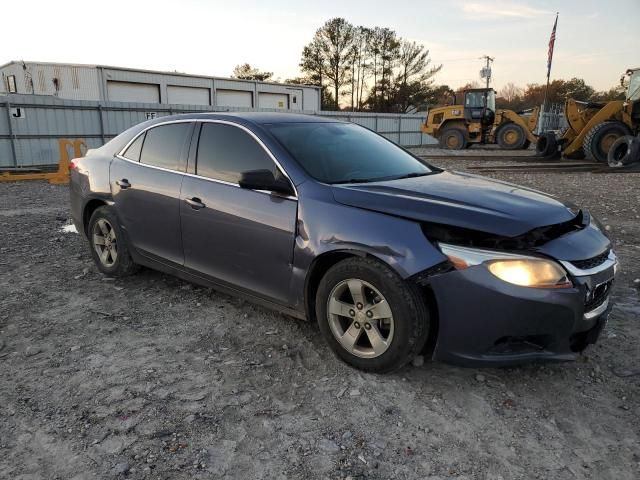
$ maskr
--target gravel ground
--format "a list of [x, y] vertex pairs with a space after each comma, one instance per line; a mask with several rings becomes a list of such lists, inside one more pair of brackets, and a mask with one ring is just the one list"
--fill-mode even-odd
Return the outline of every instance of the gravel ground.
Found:
[[[71, 479], [98, 478], [219, 479], [458, 478], [477, 479], [548, 478], [636, 479], [640, 477], [640, 304], [634, 280], [640, 277], [640, 175], [499, 173], [491, 176], [538, 188], [590, 208], [609, 228], [622, 263], [611, 320], [598, 345], [589, 348], [576, 362], [503, 369], [466, 369], [430, 362], [384, 376], [360, 373], [337, 361], [322, 341], [315, 325], [294, 320], [234, 298], [149, 270], [123, 280], [109, 280], [97, 272], [80, 235], [60, 231], [68, 223], [67, 188], [38, 182], [0, 184], [0, 479]], [[479, 162], [440, 158], [435, 164], [462, 169]]]

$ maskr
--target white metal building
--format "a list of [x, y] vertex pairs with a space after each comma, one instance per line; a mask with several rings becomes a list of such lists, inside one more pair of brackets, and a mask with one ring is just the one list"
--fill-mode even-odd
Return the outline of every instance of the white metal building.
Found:
[[216, 107], [234, 107], [280, 109], [288, 111], [309, 111], [316, 112], [320, 110], [320, 87], [296, 85], [184, 74], [175, 72], [164, 72], [94, 65], [12, 61], [0, 67], [1, 82], [0, 93], [51, 95], [64, 99], [190, 105], [204, 105]]

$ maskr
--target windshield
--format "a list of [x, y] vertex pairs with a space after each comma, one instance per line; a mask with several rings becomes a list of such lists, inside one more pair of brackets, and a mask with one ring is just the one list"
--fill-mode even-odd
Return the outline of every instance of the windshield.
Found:
[[317, 180], [326, 183], [350, 183], [389, 180], [431, 174], [434, 170], [398, 146], [365, 128], [356, 125], [343, 123], [281, 123], [267, 125], [270, 132], [306, 171], [310, 175]]
[[467, 92], [465, 96], [465, 107], [470, 108], [483, 108], [486, 106], [490, 110], [495, 111], [495, 94], [492, 90], [487, 92]]
[[632, 73], [629, 80], [628, 96], [628, 100], [636, 100], [640, 99], [640, 69]]

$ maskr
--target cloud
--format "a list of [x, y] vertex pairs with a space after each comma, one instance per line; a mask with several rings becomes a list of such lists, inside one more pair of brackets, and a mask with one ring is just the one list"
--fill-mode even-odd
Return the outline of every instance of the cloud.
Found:
[[466, 1], [462, 3], [462, 10], [468, 18], [484, 19], [493, 18], [534, 18], [539, 16], [552, 14], [552, 12], [535, 8], [522, 3], [507, 2], [499, 0], [497, 1], [475, 2], [468, 2]]

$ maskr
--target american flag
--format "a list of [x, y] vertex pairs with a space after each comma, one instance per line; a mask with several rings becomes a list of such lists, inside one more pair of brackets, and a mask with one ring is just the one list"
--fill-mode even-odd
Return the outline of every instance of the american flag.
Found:
[[551, 68], [554, 48], [555, 41], [556, 35], [556, 30], [558, 19], [558, 15], [557, 13], [556, 17], [549, 42], [548, 57], [548, 63], [547, 67], [548, 67], [547, 77], [549, 80]]

